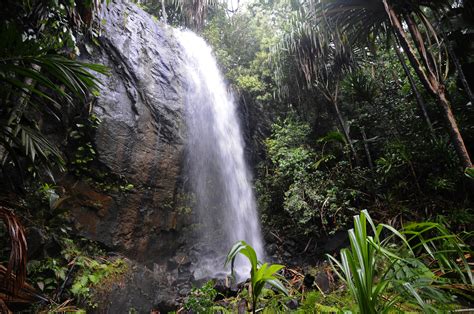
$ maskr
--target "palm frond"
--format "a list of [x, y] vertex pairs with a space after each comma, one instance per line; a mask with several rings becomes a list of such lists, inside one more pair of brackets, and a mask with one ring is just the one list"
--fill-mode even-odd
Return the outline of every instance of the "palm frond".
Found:
[[27, 40], [23, 42], [17, 40], [19, 36], [14, 29], [2, 28], [0, 38], [5, 39], [5, 47], [12, 47], [12, 51], [7, 49], [0, 52], [0, 83], [2, 87], [0, 95], [0, 102], [2, 106], [0, 122], [1, 136], [0, 144], [5, 149], [2, 158], [4, 163], [10, 158], [19, 166], [18, 158], [14, 154], [28, 157], [33, 165], [39, 159], [43, 165], [48, 165], [51, 161], [61, 166], [63, 162], [59, 150], [44, 137], [36, 121], [41, 115], [49, 115], [60, 121], [63, 109], [67, 106], [72, 106], [76, 103], [84, 103], [92, 92], [97, 94], [100, 84], [97, 74], [107, 75], [107, 68], [101, 65], [82, 63], [54, 53], [46, 53], [39, 45]]
[[309, 88], [316, 86], [324, 87], [337, 80], [345, 74], [356, 69], [361, 62], [365, 57], [364, 50], [352, 45], [349, 38], [339, 26], [329, 21], [321, 11], [322, 3], [315, 3], [312, 1], [306, 1], [300, 6], [299, 11], [295, 12], [292, 16], [289, 23], [289, 29], [285, 32], [280, 41], [272, 50], [277, 69], [281, 68], [287, 54], [293, 57], [298, 66], [297, 70], [301, 72]]
[[2, 220], [8, 231], [10, 238], [10, 248], [11, 250], [9, 260], [6, 269], [4, 278], [1, 282], [1, 288], [6, 290], [8, 292], [15, 293], [23, 285], [26, 279], [27, 249], [27, 244], [24, 230], [18, 219], [9, 208], [0, 205], [0, 220]]
[[27, 243], [24, 229], [20, 221], [10, 208], [0, 205], [0, 220], [4, 223], [10, 239], [10, 254], [8, 262], [6, 266], [0, 265], [0, 311], [9, 313], [7, 304], [30, 304], [41, 300], [48, 301], [45, 297], [41, 295], [30, 285], [26, 282], [27, 266]]
[[203, 26], [206, 19], [208, 13], [210, 9], [215, 8], [219, 4], [223, 2], [219, 0], [168, 0], [163, 2], [166, 4], [167, 3], [175, 8], [180, 14], [183, 20], [185, 25], [192, 28], [199, 29]]

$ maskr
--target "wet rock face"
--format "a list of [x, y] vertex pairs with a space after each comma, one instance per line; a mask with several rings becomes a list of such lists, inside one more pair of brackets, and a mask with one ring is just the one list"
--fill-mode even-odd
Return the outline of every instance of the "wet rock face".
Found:
[[150, 269], [142, 265], [136, 263], [130, 260], [126, 260], [128, 267], [128, 271], [106, 287], [100, 287], [94, 291], [94, 300], [98, 306], [92, 313], [166, 313], [176, 310], [183, 298], [179, 291], [183, 289], [188, 293], [191, 288], [191, 283], [176, 285], [173, 281], [177, 271], [165, 274], [157, 267]]
[[155, 263], [165, 263], [176, 251], [181, 244], [179, 240], [179, 230], [183, 224], [180, 215], [174, 210], [182, 157], [184, 131], [183, 112], [183, 77], [180, 71], [180, 56], [178, 46], [172, 35], [172, 30], [163, 26], [142, 10], [124, 0], [114, 0], [105, 9], [103, 19], [105, 23], [99, 41], [100, 47], [91, 43], [86, 45], [81, 56], [85, 61], [107, 65], [110, 69], [110, 76], [101, 77], [103, 87], [93, 110], [102, 121], [97, 130], [95, 141], [99, 159], [113, 174], [124, 178], [135, 187], [131, 192], [114, 194], [107, 197], [88, 190], [82, 186], [71, 186], [86, 198], [96, 199], [100, 206], [76, 206], [73, 213], [77, 227], [83, 235], [103, 243], [135, 260], [151, 267]]
[[178, 47], [171, 30], [163, 26], [142, 10], [124, 0], [113, 0], [105, 9], [103, 19], [105, 23], [99, 40], [100, 46], [85, 43], [81, 57], [84, 61], [106, 65], [110, 68], [110, 75], [101, 77], [103, 87], [94, 107], [94, 112], [101, 120], [94, 139], [99, 162], [116, 177], [122, 178], [135, 187], [129, 192], [104, 193], [93, 188], [88, 183], [69, 178], [64, 179], [62, 184], [72, 197], [67, 202], [75, 225], [81, 235], [99, 242], [129, 258], [132, 266], [128, 275], [115, 291], [102, 296], [101, 309], [115, 313], [128, 312], [124, 309], [134, 309], [141, 313], [149, 313], [153, 309], [168, 310], [177, 307], [176, 301], [181, 290], [189, 291], [191, 275], [188, 264], [172, 263], [185, 249], [184, 227], [188, 225], [186, 216], [179, 214], [179, 182], [184, 144], [184, 105], [182, 63]]

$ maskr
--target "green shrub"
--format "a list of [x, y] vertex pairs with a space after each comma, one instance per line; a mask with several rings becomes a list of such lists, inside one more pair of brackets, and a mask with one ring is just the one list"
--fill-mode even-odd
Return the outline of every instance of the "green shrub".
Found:
[[337, 161], [337, 154], [344, 154], [345, 144], [344, 139], [339, 132], [333, 131], [316, 141], [311, 141], [309, 137], [311, 129], [308, 124], [299, 121], [293, 117], [283, 120], [279, 120], [272, 126], [272, 134], [265, 142], [268, 155], [267, 161], [260, 165], [260, 178], [256, 184], [260, 205], [263, 209], [265, 222], [267, 225], [280, 216], [285, 215], [282, 219], [286, 225], [289, 217], [293, 223], [293, 228], [296, 234], [303, 234], [307, 236], [319, 236], [333, 234], [339, 230], [344, 230], [350, 222], [350, 218], [356, 211], [356, 204], [365, 195], [360, 190], [365, 188], [365, 183], [369, 181], [367, 170], [359, 167], [353, 167], [350, 162], [344, 159]]

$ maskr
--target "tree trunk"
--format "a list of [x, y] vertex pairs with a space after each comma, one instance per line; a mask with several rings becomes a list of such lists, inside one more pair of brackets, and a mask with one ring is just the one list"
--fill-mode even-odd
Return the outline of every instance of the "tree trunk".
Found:
[[338, 104], [339, 82], [336, 81], [334, 90], [328, 88], [328, 86], [323, 84], [317, 84], [317, 87], [322, 94], [326, 99], [333, 107], [337, 117], [339, 124], [342, 129], [343, 134], [346, 141], [350, 149], [356, 163], [356, 165], [360, 165], [359, 158], [352, 141], [350, 135], [349, 130], [346, 124], [344, 117], [343, 117]]
[[445, 36], [446, 45], [448, 49], [448, 51], [455, 66], [457, 73], [471, 104], [474, 105], [474, 95], [465, 76], [458, 58], [457, 57], [449, 42], [448, 43], [446, 38]]
[[167, 20], [167, 16], [165, 4], [165, 0], [161, 0], [162, 12], [162, 18], [165, 24], [166, 23], [168, 22]]
[[372, 159], [368, 143], [367, 138], [364, 127], [361, 127], [360, 130], [361, 130], [361, 134], [363, 139], [364, 147], [368, 163], [370, 169], [372, 170], [374, 169], [374, 165]]
[[338, 104], [338, 84], [336, 84], [336, 87], [334, 97], [332, 97], [331, 101], [334, 107], [336, 114], [344, 135], [356, 162], [356, 166], [360, 164], [358, 155], [356, 151], [350, 136], [348, 128], [344, 118], [343, 117]]
[[473, 166], [468, 152], [466, 148], [453, 113], [449, 102], [446, 97], [446, 94], [444, 88], [440, 88], [437, 96], [440, 104], [442, 106], [443, 112], [448, 128], [449, 133], [451, 140], [460, 159], [461, 163], [464, 168], [470, 168]]
[[[421, 34], [412, 20], [409, 17], [407, 23], [413, 38], [415, 45], [422, 46], [417, 48], [420, 54], [421, 61], [420, 61], [406, 36], [402, 23], [393, 8], [389, 5], [387, 0], [383, 0], [386, 12], [390, 20], [391, 26], [396, 33], [400, 43], [406, 53], [411, 65], [414, 69], [422, 83], [428, 91], [436, 97], [442, 108], [446, 121], [451, 141], [455, 148], [461, 163], [465, 168], [473, 166], [468, 152], [461, 135], [451, 108], [451, 106], [447, 98], [444, 85], [437, 75], [435, 67], [432, 63], [434, 59], [424, 46]], [[422, 65], [423, 64], [427, 67], [424, 69]]]
[[[411, 73], [406, 64], [404, 59], [399, 50], [399, 46], [395, 46], [394, 48], [398, 58], [409, 81], [411, 89], [415, 96], [417, 102], [424, 118], [430, 132], [431, 136], [435, 139], [435, 133], [430, 119], [423, 99], [417, 87], [414, 79]], [[398, 43], [398, 38], [394, 32], [396, 39]]]

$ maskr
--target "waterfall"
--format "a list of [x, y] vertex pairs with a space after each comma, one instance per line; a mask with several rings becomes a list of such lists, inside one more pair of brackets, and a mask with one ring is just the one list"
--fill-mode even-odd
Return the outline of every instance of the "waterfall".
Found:
[[[260, 228], [255, 199], [251, 184], [251, 176], [244, 157], [244, 143], [233, 96], [228, 90], [223, 77], [219, 70], [211, 49], [202, 38], [189, 31], [177, 31], [176, 37], [184, 52], [184, 61], [186, 80], [186, 121], [188, 132], [186, 171], [193, 197], [193, 209], [197, 215], [196, 230], [197, 239], [206, 247], [196, 266], [195, 277], [215, 276], [224, 271], [223, 262], [226, 255], [236, 241], [243, 240], [253, 246], [259, 258], [262, 258], [264, 253]], [[236, 260], [236, 268], [243, 275], [248, 271], [244, 259]]]

